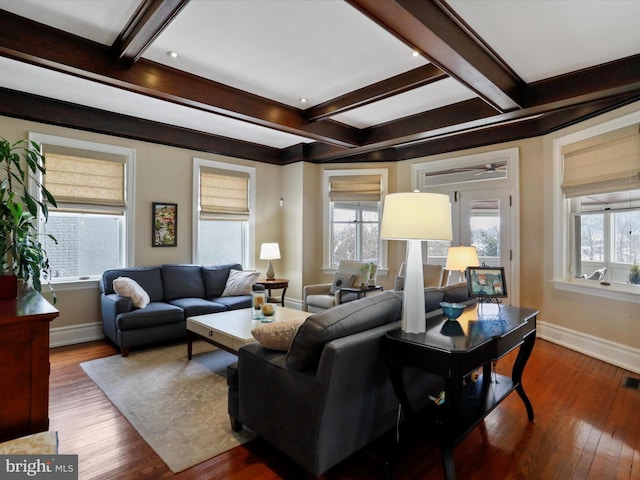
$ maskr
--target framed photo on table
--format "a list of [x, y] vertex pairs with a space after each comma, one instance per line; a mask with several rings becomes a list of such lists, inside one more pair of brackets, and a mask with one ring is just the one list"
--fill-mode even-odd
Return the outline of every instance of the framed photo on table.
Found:
[[504, 267], [492, 267], [483, 266], [479, 267], [467, 267], [466, 274], [469, 296], [473, 297], [492, 298], [503, 298], [507, 297], [507, 292], [505, 278]]
[[166, 203], [154, 202], [152, 205], [152, 247], [177, 247], [177, 203]]

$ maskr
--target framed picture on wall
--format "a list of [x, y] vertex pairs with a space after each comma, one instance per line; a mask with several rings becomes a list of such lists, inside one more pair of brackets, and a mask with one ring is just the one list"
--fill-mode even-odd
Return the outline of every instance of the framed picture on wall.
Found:
[[152, 205], [152, 247], [177, 247], [177, 203], [166, 203], [154, 202]]
[[503, 298], [507, 297], [507, 293], [504, 270], [504, 267], [491, 267], [484, 266], [480, 267], [467, 267], [466, 274], [469, 295], [473, 297], [494, 298]]

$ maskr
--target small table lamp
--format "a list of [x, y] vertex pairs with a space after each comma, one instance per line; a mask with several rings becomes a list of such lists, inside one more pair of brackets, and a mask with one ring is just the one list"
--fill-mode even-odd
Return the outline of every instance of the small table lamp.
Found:
[[448, 195], [441, 194], [413, 192], [390, 194], [385, 197], [380, 235], [382, 239], [393, 240], [407, 240], [407, 246], [405, 283], [403, 293], [402, 330], [411, 333], [421, 333], [426, 331], [423, 272], [421, 241], [430, 240], [452, 240], [452, 230], [450, 201]]
[[268, 280], [273, 280], [275, 276], [274, 270], [272, 264], [272, 260], [281, 258], [279, 247], [279, 243], [261, 243], [260, 258], [262, 260], [268, 260], [268, 265], [267, 269], [266, 276]]
[[[449, 270], [450, 272], [457, 271], [459, 272], [458, 282], [464, 281], [466, 268], [470, 266], [479, 266], [479, 262], [476, 247], [470, 246], [471, 247], [460, 246], [458, 247], [449, 247], [445, 269]], [[447, 284], [451, 284], [451, 273], [450, 275]]]

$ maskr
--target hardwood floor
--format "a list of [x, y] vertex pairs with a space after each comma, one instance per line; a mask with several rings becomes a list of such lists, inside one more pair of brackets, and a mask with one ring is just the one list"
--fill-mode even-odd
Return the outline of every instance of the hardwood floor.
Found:
[[[465, 480], [524, 479], [598, 479], [640, 479], [640, 391], [623, 387], [625, 377], [637, 375], [546, 341], [538, 340], [524, 374], [523, 384], [535, 410], [535, 422], [528, 422], [523, 404], [514, 392], [454, 449], [457, 478]], [[297, 479], [307, 476], [301, 469], [259, 438], [178, 474], [174, 475], [86, 375], [79, 365], [83, 361], [115, 354], [113, 347], [101, 342], [51, 349], [50, 408], [50, 428], [59, 432], [60, 454], [79, 454], [79, 479], [215, 479], [248, 480]], [[395, 480], [437, 479], [444, 477], [437, 447], [416, 440], [405, 446], [393, 474]], [[384, 479], [384, 461], [390, 450], [391, 435], [351, 457], [327, 472], [326, 479]], [[509, 374], [513, 359], [512, 353], [498, 363], [498, 373]]]

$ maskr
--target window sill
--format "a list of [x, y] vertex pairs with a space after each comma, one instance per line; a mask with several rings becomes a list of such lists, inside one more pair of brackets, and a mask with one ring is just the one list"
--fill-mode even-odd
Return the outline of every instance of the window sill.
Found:
[[84, 279], [72, 279], [51, 281], [51, 288], [47, 282], [43, 282], [42, 287], [43, 292], [48, 292], [52, 291], [58, 292], [65, 291], [99, 289], [100, 278], [96, 277], [91, 277]]
[[612, 300], [616, 300], [634, 303], [640, 303], [640, 285], [636, 285], [613, 283], [610, 285], [602, 285], [599, 281], [577, 279], [573, 281], [559, 280], [553, 280], [553, 284], [556, 289], [575, 293], [606, 298]]

